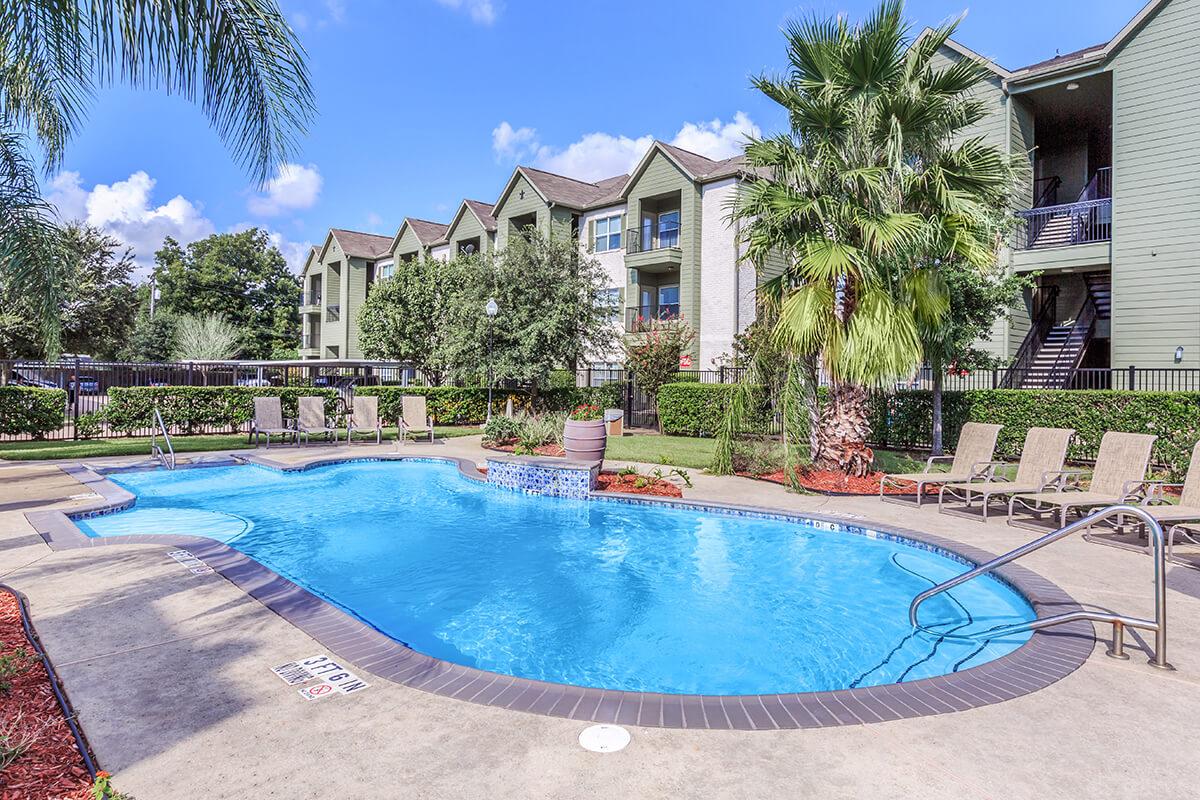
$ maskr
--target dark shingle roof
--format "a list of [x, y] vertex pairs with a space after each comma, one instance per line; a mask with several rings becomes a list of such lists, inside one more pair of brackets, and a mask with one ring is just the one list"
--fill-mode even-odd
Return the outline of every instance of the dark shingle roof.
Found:
[[466, 200], [464, 201], [479, 219], [486, 231], [492, 232], [497, 229], [497, 223], [492, 213], [494, 209], [492, 205], [481, 201]]
[[449, 225], [409, 217], [405, 220], [413, 231], [419, 242], [425, 246], [429, 246], [442, 240], [448, 229]]
[[1018, 72], [1032, 71], [1069, 65], [1074, 62], [1084, 60], [1107, 47], [1107, 43], [1101, 43], [1061, 55], [1020, 68]]
[[[572, 208], [582, 209], [595, 204], [596, 200], [608, 194], [608, 187], [599, 182], [595, 183], [584, 181], [529, 167], [521, 167], [521, 169], [547, 201]], [[622, 175], [604, 180], [607, 182], [618, 181], [623, 184], [627, 176]]]
[[341, 229], [330, 229], [347, 256], [373, 259], [386, 254], [391, 250], [392, 237]]

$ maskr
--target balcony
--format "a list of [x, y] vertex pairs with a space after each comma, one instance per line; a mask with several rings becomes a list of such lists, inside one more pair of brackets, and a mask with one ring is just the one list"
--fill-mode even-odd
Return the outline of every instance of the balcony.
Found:
[[322, 297], [321, 292], [311, 292], [302, 293], [301, 301], [299, 310], [301, 314], [319, 314], [321, 309]]
[[301, 343], [298, 354], [302, 357], [319, 357], [320, 353], [320, 334], [303, 334], [301, 337]]
[[640, 228], [631, 228], [625, 232], [625, 243], [626, 251], [625, 262], [627, 267], [652, 272], [681, 268], [683, 253], [680, 246], [681, 230], [677, 215], [672, 219], [644, 219]]
[[1099, 168], [1073, 203], [1057, 204], [1057, 194], [1061, 181], [1056, 177], [1043, 180], [1045, 184], [1037, 185], [1037, 207], [1016, 214], [1023, 221], [1019, 224], [1015, 245], [1017, 250], [1036, 250], [1099, 243], [1111, 240], [1112, 226], [1112, 168]]
[[667, 321], [680, 319], [680, 305], [676, 303], [671, 303], [627, 308], [625, 331], [632, 333], [639, 332], [644, 326], [654, 321]]

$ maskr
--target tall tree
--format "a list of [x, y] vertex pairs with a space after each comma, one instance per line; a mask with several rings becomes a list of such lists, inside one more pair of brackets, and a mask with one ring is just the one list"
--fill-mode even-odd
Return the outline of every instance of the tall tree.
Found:
[[454, 283], [451, 279], [458, 265], [429, 257], [397, 262], [390, 279], [375, 281], [358, 315], [360, 348], [366, 358], [408, 362], [421, 371], [430, 385], [440, 385], [445, 377], [447, 365], [444, 361], [443, 343], [446, 337], [446, 313], [454, 294]]
[[61, 166], [67, 144], [83, 125], [87, 105], [98, 89], [120, 82], [136, 87], [160, 89], [199, 102], [220, 138], [260, 184], [293, 154], [316, 110], [303, 50], [275, 0], [163, 0], [157, 3], [128, 0], [7, 0], [0, 4], [0, 274], [30, 298], [47, 347], [53, 353], [59, 347], [59, 311], [63, 295], [61, 246], [54, 209], [41, 198], [24, 131], [30, 131], [41, 148], [47, 173]]
[[[90, 226], [72, 223], [62, 230], [63, 265], [63, 295], [54, 313], [62, 321], [61, 344], [70, 352], [87, 354], [100, 358], [114, 358], [125, 346], [131, 334], [138, 306], [137, 293], [130, 279], [134, 268], [132, 253], [115, 239]], [[0, 299], [5, 310], [0, 313], [0, 354], [19, 357], [39, 357], [45, 355], [45, 342], [35, 298], [27, 294], [21, 284], [9, 282], [0, 274]]]
[[178, 318], [175, 327], [172, 348], [172, 358], [177, 361], [221, 361], [236, 358], [239, 354], [241, 335], [239, 330], [218, 313], [204, 316], [187, 314]]
[[789, 66], [785, 76], [757, 78], [753, 84], [788, 113], [791, 131], [746, 145], [747, 162], [761, 174], [738, 199], [732, 215], [742, 221], [748, 258], [760, 267], [782, 255], [785, 269], [766, 288], [780, 303], [776, 335], [797, 357], [817, 356], [830, 382], [829, 400], [814, 432], [816, 466], [861, 475], [870, 470], [868, 391], [910, 373], [922, 360], [921, 328], [939, 325], [950, 302], [938, 265], [949, 258], [977, 267], [993, 262], [994, 250], [985, 221], [988, 205], [1008, 189], [1012, 174], [1002, 152], [964, 134], [983, 114], [982, 105], [968, 96], [984, 75], [982, 65], [965, 58], [941, 68], [933, 58], [958, 25], [953, 22], [912, 41], [900, 0], [888, 0], [856, 27], [842, 17], [793, 23], [786, 30]]
[[238, 233], [215, 234], [183, 247], [169, 236], [156, 254], [154, 274], [160, 291], [159, 308], [177, 316], [190, 315], [202, 316], [221, 315], [240, 332], [239, 350], [243, 358], [265, 359], [280, 348], [293, 347], [300, 334], [298, 309], [301, 293], [300, 281], [289, 271], [285, 260], [264, 231], [255, 228]]

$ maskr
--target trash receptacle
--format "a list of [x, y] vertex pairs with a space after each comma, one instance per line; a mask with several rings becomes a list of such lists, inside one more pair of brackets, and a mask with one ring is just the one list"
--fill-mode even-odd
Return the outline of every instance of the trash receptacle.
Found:
[[608, 436], [614, 436], [619, 437], [623, 435], [623, 427], [624, 411], [621, 409], [606, 409], [604, 412], [604, 420]]

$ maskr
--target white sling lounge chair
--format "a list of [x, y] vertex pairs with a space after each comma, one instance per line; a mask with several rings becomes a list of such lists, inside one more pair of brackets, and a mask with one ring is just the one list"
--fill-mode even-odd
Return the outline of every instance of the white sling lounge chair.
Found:
[[348, 422], [347, 433], [347, 440], [348, 444], [352, 443], [354, 434], [365, 434], [369, 436], [373, 433], [376, 439], [376, 444], [381, 444], [382, 428], [378, 413], [378, 397], [373, 395], [357, 395], [353, 397], [352, 411]]
[[[1037, 524], [1046, 513], [1054, 516], [1055, 528], [1065, 526], [1072, 510], [1083, 514], [1094, 508], [1139, 501], [1145, 497], [1149, 484], [1145, 477], [1156, 435], [1108, 431], [1103, 436], [1088, 491], [1079, 491], [1061, 481], [1056, 490], [1014, 495], [1010, 498], [1008, 524], [1041, 530], [1047, 526]], [[1017, 512], [1031, 515], [1033, 520], [1020, 521], [1015, 519]], [[1073, 473], [1063, 473], [1064, 478]]]
[[430, 443], [434, 441], [433, 421], [427, 410], [427, 398], [423, 395], [403, 395], [402, 400], [402, 415], [398, 422], [399, 432], [397, 447], [407, 442], [409, 435], [427, 435]]
[[[990, 467], [987, 479], [981, 482], [947, 483], [940, 488], [938, 504], [940, 512], [974, 517], [973, 508], [976, 501], [980, 503], [980, 518], [986, 523], [994, 497], [1002, 500], [1002, 508], [1007, 508], [1007, 499], [1014, 494], [1043, 492], [1054, 485], [1065, 476], [1062, 471], [1070, 439], [1075, 433], [1074, 429], [1062, 429], [1034, 427], [1027, 432], [1016, 474], [1013, 480], [1009, 481], [995, 474], [995, 469], [1003, 465], [997, 461]], [[965, 503], [960, 507], [946, 507], [951, 502]]]
[[299, 398], [299, 409], [297, 425], [297, 435], [303, 437], [306, 447], [312, 434], [324, 434], [326, 438], [336, 444], [338, 440], [338, 431], [335, 427], [331, 427], [325, 412], [325, 398], [317, 396], [304, 396]]
[[256, 445], [260, 443], [262, 436], [266, 436], [266, 446], [269, 450], [272, 434], [286, 438], [290, 437], [296, 442], [296, 431], [283, 416], [280, 397], [254, 397], [254, 418], [252, 422], [252, 436], [255, 440]]
[[[968, 482], [985, 479], [993, 462], [994, 445], [1002, 425], [971, 422], [963, 425], [954, 456], [933, 456], [929, 458], [924, 472], [883, 475], [880, 481], [880, 499], [891, 502], [908, 503], [885, 494], [886, 489], [915, 485], [917, 507], [921, 505], [926, 486]], [[948, 472], [932, 472], [934, 462], [950, 460], [952, 464]]]

